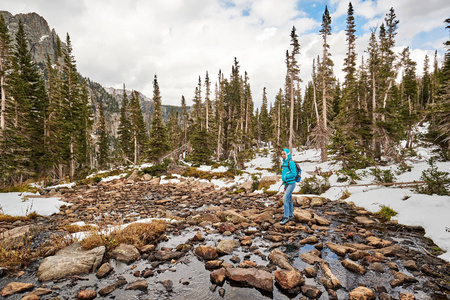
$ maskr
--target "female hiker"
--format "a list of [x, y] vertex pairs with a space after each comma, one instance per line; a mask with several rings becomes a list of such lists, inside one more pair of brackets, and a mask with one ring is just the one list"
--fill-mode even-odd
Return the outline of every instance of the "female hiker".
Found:
[[283, 225], [294, 219], [293, 214], [293, 205], [292, 194], [295, 187], [296, 181], [296, 167], [295, 163], [291, 158], [291, 154], [289, 149], [283, 149], [282, 154], [283, 161], [282, 164], [282, 180], [284, 187], [283, 205], [284, 207], [284, 215], [280, 223], [282, 225]]

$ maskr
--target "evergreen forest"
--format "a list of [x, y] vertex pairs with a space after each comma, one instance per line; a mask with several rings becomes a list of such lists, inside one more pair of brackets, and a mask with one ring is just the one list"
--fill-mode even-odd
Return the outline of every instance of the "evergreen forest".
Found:
[[[149, 162], [156, 166], [165, 164], [169, 158], [176, 162], [180, 159], [197, 164], [223, 163], [232, 170], [239, 170], [262, 147], [275, 148], [272, 169], [279, 169], [279, 157], [283, 148], [315, 147], [320, 150], [322, 161], [331, 160], [341, 163], [344, 169], [352, 170], [393, 161], [401, 162], [403, 157], [413, 150], [417, 142], [413, 128], [420, 123], [429, 123], [426, 139], [437, 146], [442, 160], [450, 160], [450, 38], [446, 43], [447, 50], [443, 62], [439, 62], [437, 53], [432, 57], [425, 55], [423, 71], [419, 72], [408, 46], [399, 53], [394, 52], [397, 31], [400, 23], [393, 8], [386, 12], [383, 23], [372, 31], [364, 53], [356, 53], [355, 20], [351, 2], [347, 9], [346, 28], [346, 55], [343, 66], [335, 66], [328, 42], [332, 34], [332, 19], [326, 6], [321, 23], [322, 50], [311, 63], [313, 67], [312, 80], [303, 83], [299, 60], [302, 50], [295, 26], [290, 33], [290, 44], [286, 46], [285, 60], [286, 72], [284, 84], [273, 99], [268, 99], [265, 87], [261, 107], [255, 107], [251, 89], [250, 74], [241, 69], [238, 57], [231, 62], [231, 75], [227, 79], [220, 69], [215, 76], [206, 71], [193, 86], [193, 105], [188, 108], [184, 94], [180, 96], [180, 108], [173, 108], [168, 118], [163, 116], [161, 107], [163, 102], [157, 76], [148, 79], [153, 81], [153, 114], [149, 122], [145, 122], [138, 91], [127, 93], [124, 85], [120, 107], [116, 108], [119, 116], [117, 131], [112, 133], [106, 116], [109, 101], [93, 101], [92, 83], [78, 72], [69, 33], [64, 41], [58, 40], [56, 51], [43, 68], [37, 66], [30, 53], [26, 35], [22, 22], [14, 37], [9, 32], [4, 19], [0, 15], [0, 84], [1, 92], [0, 139], [0, 188], [18, 185], [28, 181], [61, 182], [83, 178], [96, 171]], [[342, 68], [345, 78], [341, 83], [334, 74], [334, 68]], [[450, 30], [450, 17], [441, 23]]]

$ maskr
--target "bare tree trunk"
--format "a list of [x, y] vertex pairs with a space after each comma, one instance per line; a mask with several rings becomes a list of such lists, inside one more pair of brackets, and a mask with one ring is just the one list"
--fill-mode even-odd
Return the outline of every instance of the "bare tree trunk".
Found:
[[280, 144], [281, 124], [281, 102], [280, 100], [279, 105], [278, 111], [277, 116], [278, 114], [277, 119], [277, 144], [278, 148]]
[[5, 116], [6, 104], [5, 85], [5, 77], [3, 76], [0, 77], [1, 95], [1, 101], [0, 120], [0, 129], [5, 129]]
[[69, 177], [70, 175], [70, 179], [72, 182], [74, 178], [75, 168], [74, 150], [73, 140], [71, 140], [70, 145], [70, 170]]
[[288, 142], [289, 149], [291, 152], [292, 154], [293, 142], [293, 127], [294, 109], [294, 96], [293, 79], [291, 74], [290, 82], [291, 80], [290, 95], [290, 120], [289, 139], [289, 144]]
[[137, 162], [138, 151], [137, 138], [137, 134], [135, 134], [134, 139], [134, 163], [136, 166]]

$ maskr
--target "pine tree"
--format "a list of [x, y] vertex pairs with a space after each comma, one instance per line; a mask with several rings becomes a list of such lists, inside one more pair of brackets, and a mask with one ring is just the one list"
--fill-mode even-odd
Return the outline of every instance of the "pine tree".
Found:
[[167, 130], [162, 119], [161, 98], [159, 87], [156, 74], [153, 83], [153, 101], [154, 109], [152, 118], [152, 122], [150, 130], [150, 136], [148, 156], [155, 164], [159, 163], [162, 157], [169, 149], [169, 145], [167, 133]]
[[134, 90], [131, 94], [131, 99], [129, 105], [129, 112], [131, 127], [131, 133], [133, 156], [133, 163], [137, 164], [138, 160], [141, 158], [144, 153], [148, 140], [147, 132], [139, 100], [139, 94]]
[[132, 146], [131, 141], [132, 141], [131, 130], [131, 125], [129, 113], [129, 106], [127, 94], [125, 88], [125, 84], [123, 88], [122, 103], [120, 114], [119, 124], [118, 131], [118, 143], [122, 153], [122, 157], [124, 161], [132, 162], [130, 160], [133, 156]]
[[0, 15], [0, 93], [1, 97], [0, 110], [0, 131], [5, 129], [5, 121], [6, 99], [6, 81], [7, 73], [11, 67], [11, 39], [8, 33], [8, 29], [4, 20], [3, 15]]
[[259, 116], [260, 116], [260, 120], [261, 134], [261, 139], [264, 143], [268, 143], [271, 135], [270, 125], [270, 121], [268, 109], [268, 103], [266, 88], [265, 86], [263, 89], [263, 97], [261, 109]]
[[99, 137], [98, 146], [98, 158], [97, 162], [98, 164], [98, 168], [103, 169], [104, 169], [108, 168], [109, 162], [109, 146], [108, 133], [106, 127], [106, 123], [104, 114], [101, 102], [98, 107], [99, 107], [99, 126], [96, 133]]

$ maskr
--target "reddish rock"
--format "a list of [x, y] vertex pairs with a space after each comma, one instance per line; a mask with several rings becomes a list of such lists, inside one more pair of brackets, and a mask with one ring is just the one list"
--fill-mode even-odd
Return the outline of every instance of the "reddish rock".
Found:
[[88, 300], [95, 299], [97, 297], [97, 293], [93, 290], [87, 289], [88, 290], [80, 291], [77, 295], [77, 299], [80, 300]]
[[273, 279], [272, 274], [266, 271], [253, 268], [226, 268], [226, 274], [227, 278], [234, 281], [245, 283], [253, 287], [266, 291], [273, 292]]
[[281, 269], [283, 270], [276, 270], [274, 273], [276, 282], [284, 289], [286, 290], [290, 290], [298, 286], [304, 284], [305, 280], [299, 271], [294, 269], [292, 270], [285, 270]]
[[364, 287], [358, 287], [350, 292], [349, 295], [349, 300], [375, 300], [376, 298], [374, 291], [371, 290], [371, 289]]
[[35, 285], [31, 283], [13, 282], [12, 282], [8, 284], [2, 289], [1, 294], [2, 297], [6, 297], [16, 293], [23, 292], [31, 289], [35, 287]]
[[207, 261], [216, 259], [218, 256], [216, 249], [213, 247], [201, 245], [195, 248], [195, 254], [203, 259]]

